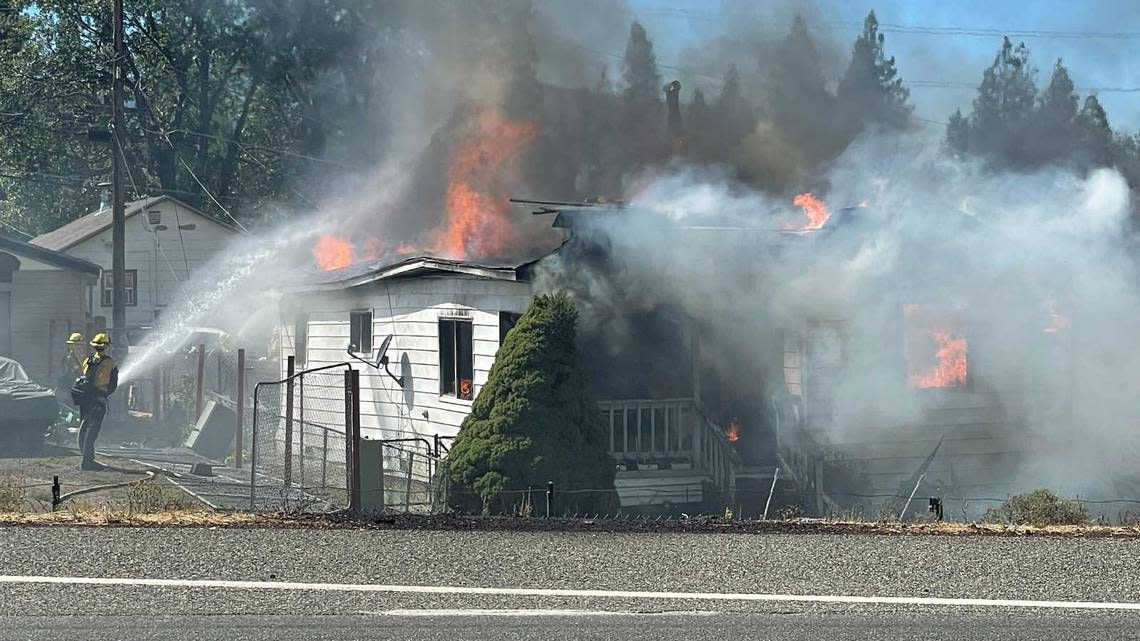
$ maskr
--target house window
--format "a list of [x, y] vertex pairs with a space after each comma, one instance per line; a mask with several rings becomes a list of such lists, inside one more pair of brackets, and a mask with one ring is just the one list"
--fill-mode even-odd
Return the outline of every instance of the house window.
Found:
[[903, 305], [904, 345], [908, 385], [912, 388], [922, 389], [937, 388], [964, 388], [968, 386], [969, 366], [965, 318], [961, 310], [917, 304]]
[[[137, 306], [137, 270], [125, 270], [124, 297], [126, 306]], [[113, 305], [113, 271], [106, 270], [102, 272], [101, 289], [101, 305], [104, 307], [109, 307]]]
[[350, 313], [350, 345], [355, 353], [362, 354], [370, 356], [372, 351], [372, 310], [365, 311], [354, 311]]
[[298, 313], [294, 319], [294, 347], [295, 361], [299, 364], [304, 364], [307, 359], [307, 335], [309, 315], [306, 313]]
[[516, 325], [521, 317], [521, 314], [510, 312], [501, 311], [499, 314], [499, 343], [502, 345], [508, 332]]
[[440, 396], [450, 396], [461, 399], [468, 400], [473, 399], [473, 327], [470, 320], [440, 319], [439, 324], [440, 383]]

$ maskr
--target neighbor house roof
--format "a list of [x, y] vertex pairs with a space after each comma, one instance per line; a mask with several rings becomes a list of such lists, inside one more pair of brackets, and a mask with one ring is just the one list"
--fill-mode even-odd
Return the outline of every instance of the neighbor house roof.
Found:
[[382, 260], [356, 264], [338, 270], [324, 271], [309, 269], [298, 275], [293, 291], [329, 290], [344, 289], [388, 279], [413, 277], [434, 274], [460, 274], [502, 281], [527, 281], [529, 270], [534, 261], [506, 264], [485, 264], [423, 256], [404, 259], [394, 263], [388, 263]]
[[[109, 229], [112, 223], [112, 212], [109, 207], [85, 215], [54, 230], [34, 238], [30, 242], [36, 245], [57, 251], [64, 251]], [[238, 233], [240, 230], [216, 219], [185, 203], [169, 196], [158, 196], [127, 202], [125, 206], [125, 217], [130, 218], [160, 203], [169, 201], [191, 212]]]
[[91, 262], [70, 256], [57, 251], [12, 238], [0, 234], [0, 250], [18, 256], [22, 256], [36, 261], [72, 271], [76, 271], [97, 276], [101, 270], [99, 266]]

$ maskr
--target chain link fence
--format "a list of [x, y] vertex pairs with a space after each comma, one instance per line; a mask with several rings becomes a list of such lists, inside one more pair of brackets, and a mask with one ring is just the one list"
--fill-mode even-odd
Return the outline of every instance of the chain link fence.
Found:
[[347, 374], [350, 370], [346, 365], [299, 372], [285, 381], [259, 383], [254, 389], [254, 408], [249, 441], [250, 483], [249, 509], [261, 511], [308, 512], [330, 512], [349, 507], [351, 481], [349, 474], [350, 449], [347, 434], [351, 432], [352, 401]]
[[[380, 441], [383, 481], [383, 510], [387, 513], [410, 514], [434, 514], [446, 512], [448, 503], [448, 487], [442, 464], [443, 460], [436, 446], [424, 438], [404, 438]], [[364, 492], [379, 492], [379, 488], [367, 488]], [[365, 505], [369, 504], [368, 497], [364, 496]]]

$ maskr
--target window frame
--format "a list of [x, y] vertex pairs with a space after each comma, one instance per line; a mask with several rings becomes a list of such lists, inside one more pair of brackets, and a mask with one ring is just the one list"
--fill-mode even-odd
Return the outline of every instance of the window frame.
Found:
[[515, 327], [521, 318], [523, 314], [509, 311], [501, 310], [499, 313], [499, 346], [501, 347], [509, 331]]
[[[437, 332], [439, 340], [439, 379], [440, 385], [439, 394], [441, 398], [466, 402], [472, 402], [475, 396], [474, 383], [474, 323], [470, 317], [439, 317], [437, 324]], [[464, 380], [469, 381], [469, 388], [465, 394], [461, 385]], [[467, 347], [466, 359], [462, 358], [461, 347]], [[465, 340], [465, 345], [460, 344]], [[466, 373], [468, 377], [462, 377]]]
[[[349, 344], [354, 353], [370, 359], [373, 347], [373, 333], [374, 315], [372, 309], [359, 309], [349, 311], [349, 325], [350, 329]], [[368, 318], [366, 324], [358, 322], [364, 317]]]
[[[138, 307], [138, 269], [127, 269], [123, 272], [126, 276], [124, 286], [124, 296], [126, 300], [123, 306], [130, 307]], [[114, 290], [113, 281], [113, 271], [109, 270], [104, 270], [101, 275], [100, 282], [100, 307], [113, 307], [113, 294]]]

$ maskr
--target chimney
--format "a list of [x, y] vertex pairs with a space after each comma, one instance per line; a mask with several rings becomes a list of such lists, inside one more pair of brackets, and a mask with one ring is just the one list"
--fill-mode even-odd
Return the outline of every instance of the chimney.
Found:
[[666, 98], [668, 118], [667, 122], [669, 138], [675, 151], [679, 151], [684, 139], [684, 129], [679, 101], [681, 86], [679, 81], [675, 80], [665, 85], [664, 89]]

